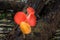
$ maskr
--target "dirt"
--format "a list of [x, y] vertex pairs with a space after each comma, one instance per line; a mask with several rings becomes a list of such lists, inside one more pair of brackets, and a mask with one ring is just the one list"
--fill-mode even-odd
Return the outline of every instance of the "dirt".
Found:
[[[53, 0], [49, 2], [45, 7], [40, 14], [38, 21], [37, 19], [37, 24], [35, 28], [32, 28], [32, 33], [28, 35], [23, 35], [19, 28], [18, 27], [17, 25], [17, 28], [16, 28], [8, 34], [5, 38], [5, 40], [57, 40], [52, 38], [56, 37], [55, 36], [56, 32], [56, 30], [60, 30], [60, 0]], [[38, 14], [37, 13], [37, 15], [38, 15]], [[60, 37], [60, 36], [59, 35], [59, 37]], [[58, 40], [59, 40], [59, 39], [58, 38]]]

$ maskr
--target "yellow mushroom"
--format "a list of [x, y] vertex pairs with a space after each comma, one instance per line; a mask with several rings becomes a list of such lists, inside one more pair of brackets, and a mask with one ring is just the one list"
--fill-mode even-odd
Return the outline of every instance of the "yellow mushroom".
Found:
[[25, 34], [30, 34], [31, 32], [31, 28], [29, 24], [25, 22], [21, 22], [20, 24], [20, 28], [24, 35]]

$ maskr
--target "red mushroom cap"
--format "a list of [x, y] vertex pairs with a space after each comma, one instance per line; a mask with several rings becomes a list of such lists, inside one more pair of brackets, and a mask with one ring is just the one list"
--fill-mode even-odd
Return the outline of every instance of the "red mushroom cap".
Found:
[[32, 7], [28, 7], [27, 9], [27, 13], [30, 14], [34, 14], [35, 12], [35, 11]]
[[30, 26], [34, 27], [36, 24], [36, 19], [35, 15], [29, 14], [27, 18], [27, 20], [30, 25]]
[[24, 12], [17, 12], [14, 17], [14, 20], [19, 26], [21, 22], [26, 20], [26, 16]]

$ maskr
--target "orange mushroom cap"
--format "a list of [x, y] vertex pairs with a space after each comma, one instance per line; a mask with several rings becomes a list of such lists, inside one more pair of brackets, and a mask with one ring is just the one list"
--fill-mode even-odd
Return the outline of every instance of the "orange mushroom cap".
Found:
[[29, 24], [25, 22], [21, 22], [20, 24], [20, 28], [24, 35], [25, 34], [30, 34], [31, 32], [31, 28]]

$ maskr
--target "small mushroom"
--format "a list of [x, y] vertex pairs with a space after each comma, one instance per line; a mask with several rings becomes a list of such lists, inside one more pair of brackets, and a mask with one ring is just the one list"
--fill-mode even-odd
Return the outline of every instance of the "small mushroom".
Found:
[[21, 22], [26, 20], [26, 16], [24, 12], [17, 12], [14, 17], [14, 20], [19, 26]]

